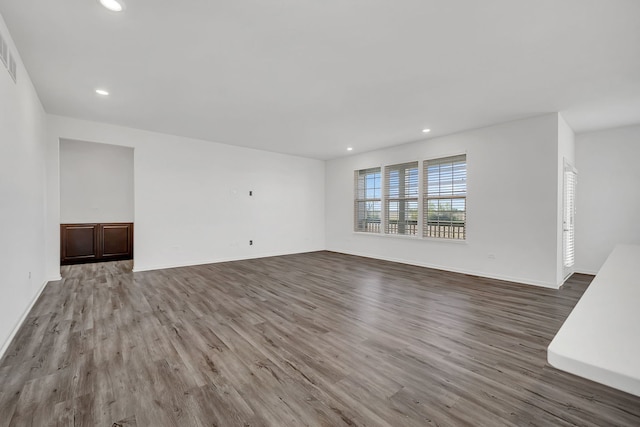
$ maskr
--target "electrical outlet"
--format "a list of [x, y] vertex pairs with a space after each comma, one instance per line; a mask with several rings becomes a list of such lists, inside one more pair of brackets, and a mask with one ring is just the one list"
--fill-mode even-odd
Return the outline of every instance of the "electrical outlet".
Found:
[[249, 196], [252, 196], [253, 194], [253, 192], [251, 191], [249, 191]]
[[28, 278], [31, 279], [32, 274], [30, 271], [28, 274]]
[[496, 259], [495, 254], [490, 253], [489, 255], [488, 253], [488, 258], [491, 259], [495, 259], [495, 257]]
[[253, 240], [249, 240], [249, 245], [253, 245]]

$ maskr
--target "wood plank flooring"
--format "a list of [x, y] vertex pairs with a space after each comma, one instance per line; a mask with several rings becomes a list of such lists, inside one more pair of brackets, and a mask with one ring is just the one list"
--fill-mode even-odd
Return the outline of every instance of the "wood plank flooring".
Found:
[[640, 398], [553, 369], [546, 362], [546, 347], [590, 282], [591, 276], [576, 275], [557, 291], [327, 252], [303, 254], [131, 274], [130, 261], [63, 267], [63, 280], [49, 283], [0, 363], [0, 426], [456, 426], [463, 425], [486, 426], [640, 426]]

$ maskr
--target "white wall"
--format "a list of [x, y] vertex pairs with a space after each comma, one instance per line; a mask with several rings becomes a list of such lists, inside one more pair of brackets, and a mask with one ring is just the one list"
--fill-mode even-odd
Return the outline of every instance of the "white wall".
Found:
[[638, 164], [640, 157], [640, 125], [633, 126], [576, 135], [576, 166], [578, 170], [576, 209], [576, 271], [593, 274], [598, 271], [617, 243], [640, 244], [640, 168]]
[[[541, 116], [381, 150], [328, 161], [326, 169], [326, 207], [327, 249], [335, 251], [391, 260], [550, 287], [558, 287], [557, 223], [558, 207], [558, 113]], [[466, 152], [468, 165], [467, 242], [455, 242], [369, 234], [353, 232], [353, 170], [458, 154]]]
[[[17, 85], [10, 77], [4, 66], [0, 62], [0, 237], [1, 241], [0, 248], [0, 358], [19, 323], [39, 293], [45, 281], [44, 262], [45, 258], [44, 205], [44, 161], [46, 130], [46, 116], [22, 62], [17, 60]], [[8, 42], [12, 53], [18, 55], [2, 17], [0, 15], [0, 31]]]
[[[324, 249], [324, 161], [315, 160], [220, 144], [57, 116], [49, 116], [48, 153], [47, 221], [48, 245], [47, 271], [51, 274], [59, 273], [59, 207], [60, 197], [58, 151], [60, 138], [120, 145], [134, 148], [135, 270], [143, 270], [318, 250]], [[249, 246], [249, 240], [253, 240], [255, 245]]]
[[134, 170], [133, 149], [128, 147], [69, 140], [60, 140], [60, 223], [79, 223], [134, 222]]
[[565, 268], [563, 260], [563, 232], [564, 226], [563, 221], [564, 199], [564, 164], [565, 160], [575, 167], [575, 134], [560, 114], [558, 116], [558, 171], [557, 194], [557, 256], [558, 260], [557, 267], [557, 282], [561, 283], [574, 272], [575, 266]]

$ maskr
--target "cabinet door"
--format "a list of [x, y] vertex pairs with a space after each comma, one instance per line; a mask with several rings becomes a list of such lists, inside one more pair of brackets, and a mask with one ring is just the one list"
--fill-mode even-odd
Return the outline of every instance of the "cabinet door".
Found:
[[133, 224], [129, 223], [117, 223], [115, 224], [100, 224], [100, 236], [101, 246], [100, 255], [103, 260], [116, 259], [130, 259], [133, 255]]
[[99, 256], [98, 231], [98, 224], [67, 224], [61, 226], [61, 261], [63, 264], [79, 262], [88, 262], [96, 260]]

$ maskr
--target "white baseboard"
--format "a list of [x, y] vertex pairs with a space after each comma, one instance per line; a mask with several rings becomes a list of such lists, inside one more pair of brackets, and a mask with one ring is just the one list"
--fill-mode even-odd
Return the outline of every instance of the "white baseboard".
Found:
[[452, 268], [428, 263], [410, 261], [402, 259], [398, 259], [394, 258], [342, 250], [332, 249], [326, 249], [329, 251], [364, 257], [368, 258], [377, 259], [404, 264], [411, 265], [445, 271], [470, 275], [510, 282], [553, 289], [559, 289], [560, 285], [555, 283], [537, 281], [524, 278], [507, 276], [456, 268]]
[[3, 344], [0, 350], [0, 361], [3, 358], [11, 343], [22, 326], [32, 309], [35, 304], [39, 298], [49, 281], [45, 281], [42, 285], [16, 325], [7, 339]]
[[176, 268], [227, 262], [247, 260], [254, 259], [297, 254], [322, 251], [325, 249], [315, 249], [313, 250], [306, 250], [299, 252], [287, 252], [267, 253], [257, 254], [253, 256], [235, 257], [226, 257], [203, 260], [186, 261], [178, 263], [138, 266], [134, 263], [133, 272], [140, 272]]

